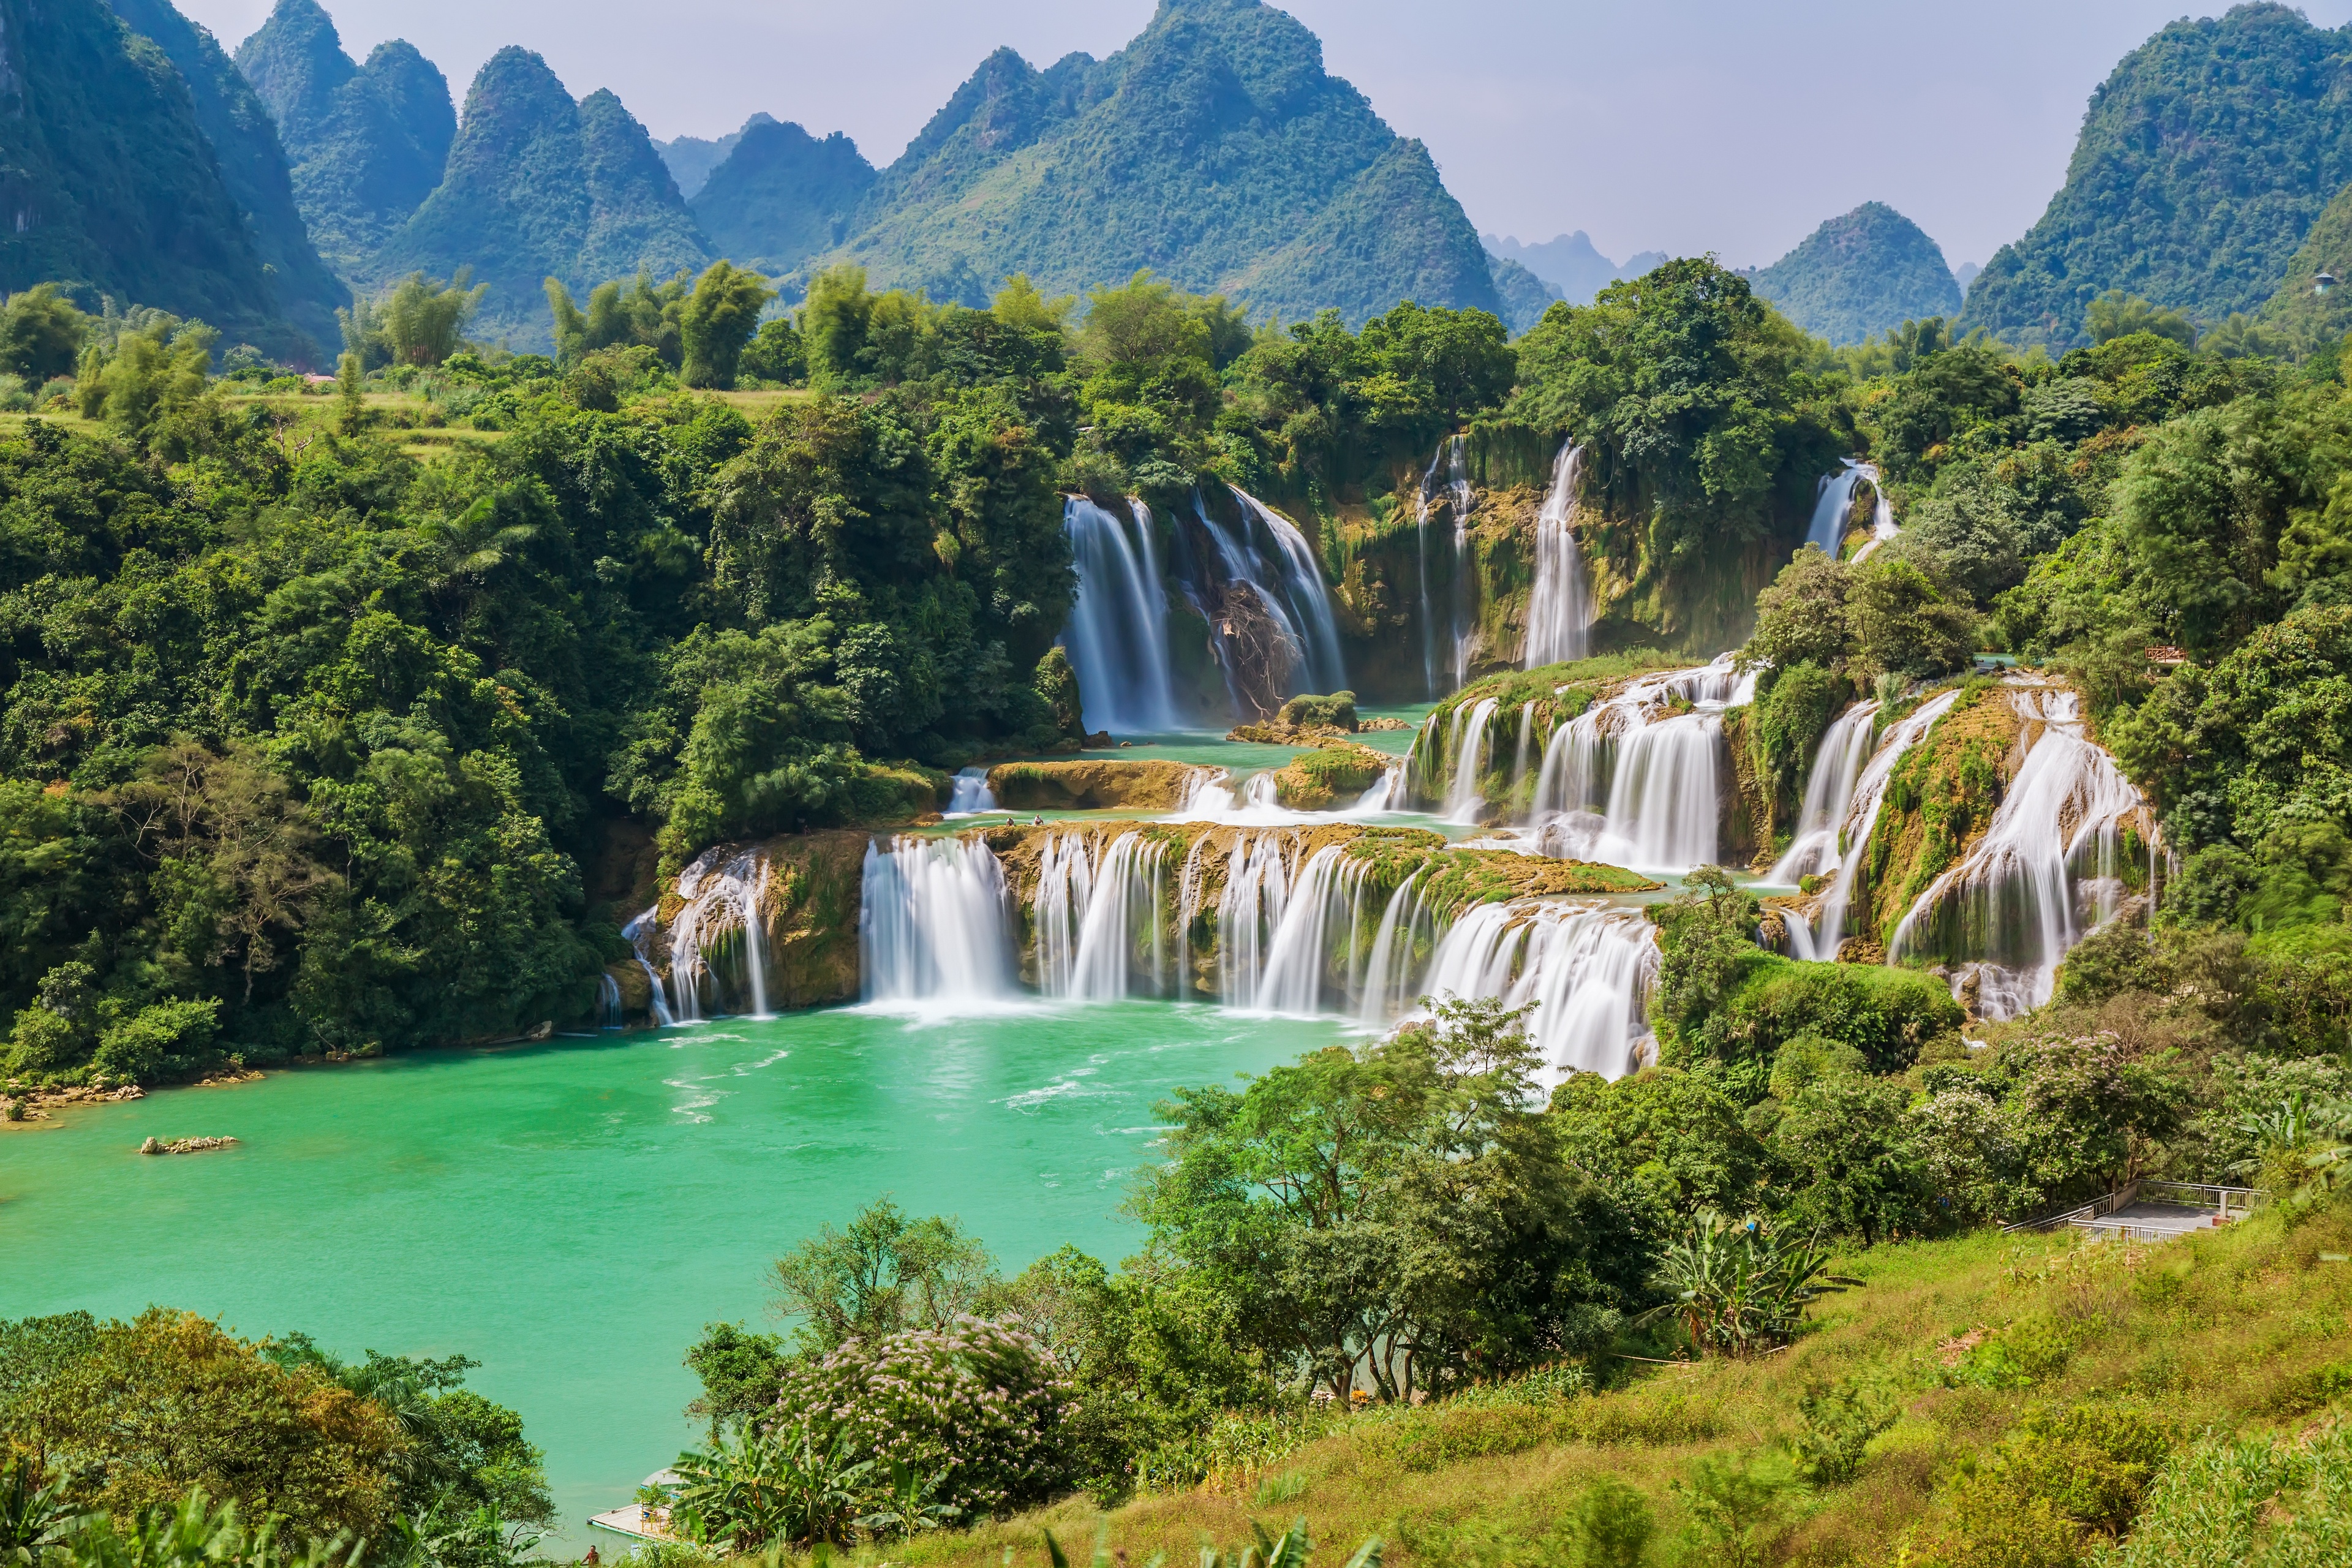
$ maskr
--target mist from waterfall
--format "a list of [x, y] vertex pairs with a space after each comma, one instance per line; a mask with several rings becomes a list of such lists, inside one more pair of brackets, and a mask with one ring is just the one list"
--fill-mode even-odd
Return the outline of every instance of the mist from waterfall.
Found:
[[1527, 668], [1587, 658], [1592, 606], [1575, 528], [1583, 449], [1572, 441], [1564, 444], [1556, 458], [1550, 482], [1537, 518], [1534, 578], [1528, 603], [1524, 665]]
[[2153, 844], [2157, 834], [2144, 800], [2106, 752], [2088, 741], [2077, 694], [2054, 686], [2012, 686], [2009, 699], [2024, 726], [2025, 757], [1980, 837], [1915, 901], [1886, 944], [1890, 963], [1912, 957], [1939, 957], [1956, 963], [1955, 991], [1974, 984], [1979, 1016], [1998, 1021], [2040, 1006], [2052, 998], [2058, 963], [2083, 936], [2116, 913], [2121, 896], [2121, 837], [2127, 823]]
[[1018, 998], [1008, 892], [997, 857], [976, 839], [905, 836], [869, 841], [865, 857], [859, 931], [863, 1000], [869, 1004], [943, 1008], [1000, 1005]]
[[1179, 728], [1170, 673], [1167, 607], [1150, 514], [1140, 501], [1130, 501], [1125, 515], [1104, 509], [1084, 496], [1069, 496], [1065, 502], [1065, 527], [1071, 544], [1078, 587], [1061, 638], [1077, 677], [1085, 720], [1097, 729], [1155, 732]]

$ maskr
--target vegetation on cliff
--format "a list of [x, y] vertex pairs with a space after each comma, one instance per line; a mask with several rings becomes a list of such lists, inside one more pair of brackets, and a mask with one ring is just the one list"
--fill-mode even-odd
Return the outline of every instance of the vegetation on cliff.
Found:
[[1103, 62], [1072, 54], [1041, 73], [1008, 48], [992, 54], [873, 185], [845, 246], [826, 259], [856, 261], [879, 282], [977, 307], [1016, 271], [1051, 291], [1082, 291], [1149, 268], [1188, 289], [1228, 293], [1255, 311], [1300, 321], [1327, 307], [1359, 323], [1402, 301], [1496, 311], [1499, 303], [1477, 236], [1419, 143], [1397, 137], [1352, 87], [1324, 73], [1319, 41], [1293, 17], [1255, 0], [1172, 0], [1127, 47]]
[[2084, 310], [2101, 292], [2121, 288], [2210, 325], [2269, 300], [2315, 218], [2352, 176], [2352, 119], [2347, 119], [2343, 33], [2314, 26], [2300, 12], [2278, 4], [2242, 4], [2219, 17], [2176, 20], [2123, 59], [2094, 95], [2063, 185], [2026, 237], [1997, 252], [1969, 289], [1961, 328], [1984, 327], [2020, 347], [2040, 342], [2057, 352], [2084, 343]]
[[445, 77], [411, 45], [396, 39], [378, 45], [362, 65], [345, 54], [330, 16], [312, 0], [278, 0], [265, 24], [237, 48], [236, 67], [267, 107], [291, 163], [293, 193], [313, 241], [348, 279], [373, 281], [374, 255], [440, 184], [457, 131], [457, 116]]

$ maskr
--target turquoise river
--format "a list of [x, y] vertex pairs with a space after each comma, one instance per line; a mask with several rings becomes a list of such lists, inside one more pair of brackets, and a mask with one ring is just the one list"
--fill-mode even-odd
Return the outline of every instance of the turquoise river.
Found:
[[[772, 1328], [764, 1274], [777, 1254], [885, 1192], [912, 1212], [958, 1215], [1011, 1270], [1067, 1241], [1114, 1260], [1135, 1249], [1140, 1230], [1118, 1213], [1132, 1175], [1159, 1137], [1152, 1106], [1176, 1087], [1229, 1080], [1344, 1037], [1337, 1020], [1249, 1017], [1209, 1006], [1138, 1002], [945, 1019], [837, 1009], [493, 1051], [440, 1052], [271, 1076], [248, 1085], [165, 1091], [0, 1133], [0, 1318], [76, 1310], [125, 1317], [152, 1303], [194, 1310], [247, 1336], [306, 1330], [332, 1350], [476, 1357], [470, 1386], [520, 1410], [546, 1455], [567, 1544], [585, 1544], [587, 1514], [620, 1503], [696, 1433], [681, 1411], [696, 1388], [679, 1358], [705, 1323], [728, 1319]], [[148, 1135], [237, 1137], [236, 1148], [193, 1155], [144, 1158], [134, 1152]]]

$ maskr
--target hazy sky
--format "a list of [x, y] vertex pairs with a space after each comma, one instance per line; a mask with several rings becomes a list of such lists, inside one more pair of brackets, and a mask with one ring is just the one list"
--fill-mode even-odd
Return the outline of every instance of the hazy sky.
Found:
[[[1823, 219], [1873, 198], [1893, 204], [1939, 241], [1949, 263], [1979, 262], [2032, 225], [2061, 181], [2088, 95], [2123, 54], [2184, 9], [2179, 0], [1294, 0], [1286, 7], [1323, 38], [1327, 67], [1361, 89], [1395, 131], [1424, 141], [1476, 226], [1531, 241], [1581, 227], [1605, 253], [1716, 251], [1734, 266], [1771, 262]], [[474, 69], [497, 47], [514, 42], [540, 51], [577, 97], [609, 86], [657, 137], [721, 134], [761, 109], [821, 133], [845, 130], [877, 165], [887, 163], [992, 47], [1008, 44], [1041, 67], [1072, 49], [1106, 56], [1147, 24], [1151, 0], [1033, 0], [996, 6], [955, 0], [667, 0], [654, 8], [594, 0], [324, 0], [354, 58], [388, 37], [405, 36], [446, 72], [460, 103]], [[272, 0], [179, 0], [233, 49], [265, 17]], [[2329, 27], [2352, 20], [2352, 0], [2312, 0], [2306, 14]]]

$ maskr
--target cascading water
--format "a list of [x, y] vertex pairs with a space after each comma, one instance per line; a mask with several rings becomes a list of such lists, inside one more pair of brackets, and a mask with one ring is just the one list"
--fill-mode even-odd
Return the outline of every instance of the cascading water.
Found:
[[[668, 930], [670, 983], [677, 1022], [702, 1021], [706, 992], [714, 1010], [725, 1012], [732, 1002], [747, 1001], [751, 1016], [770, 1016], [766, 989], [767, 949], [766, 921], [761, 906], [770, 871], [766, 858], [753, 851], [725, 852], [712, 848], [696, 858], [678, 877], [676, 892], [684, 904]], [[741, 992], [738, 996], [720, 968], [732, 968], [740, 948]]]
[[1872, 748], [1877, 703], [1866, 700], [1848, 708], [1825, 731], [1810, 770], [1796, 831], [1790, 847], [1763, 879], [1769, 884], [1795, 886], [1803, 876], [1823, 874], [1839, 864], [1841, 836], [1853, 799], [1856, 782]]
[[1465, 824], [1475, 823], [1483, 800], [1480, 786], [1488, 725], [1498, 707], [1496, 699], [1483, 699], [1466, 710], [1457, 707], [1453, 717], [1454, 769], [1444, 806], [1447, 820]]
[[998, 809], [998, 804], [988, 783], [988, 771], [978, 766], [959, 770], [952, 782], [950, 800], [944, 816], [960, 817], [992, 812]]
[[1017, 997], [1007, 889], [996, 856], [977, 839], [900, 836], [888, 842], [870, 840], [865, 857], [859, 931], [863, 999], [869, 1004], [950, 1007], [999, 1005]]
[[1346, 678], [1330, 595], [1314, 552], [1297, 525], [1237, 487], [1229, 487], [1244, 510], [1274, 541], [1284, 595], [1303, 625], [1307, 654], [1307, 673], [1315, 691], [1328, 693], [1345, 689]]
[[1404, 1010], [1413, 994], [1410, 985], [1414, 969], [1415, 933], [1428, 924], [1421, 873], [1417, 868], [1393, 891], [1386, 904], [1370, 953], [1360, 970], [1358, 1016], [1368, 1026], [1385, 1027], [1393, 1016]]
[[[1352, 969], [1362, 888], [1371, 863], [1352, 858], [1338, 846], [1317, 850], [1297, 872], [1294, 886], [1278, 886], [1270, 876], [1256, 882], [1259, 910], [1246, 908], [1247, 897], [1228, 901], [1245, 923], [1270, 914], [1262, 965], [1253, 973], [1242, 963], [1226, 968], [1228, 1005], [1254, 1011], [1301, 1015], [1320, 1011], [1331, 956], [1326, 944], [1334, 916], [1347, 922], [1349, 967]], [[1279, 893], [1278, 901], [1265, 898], [1269, 889]]]
[[1090, 1001], [1118, 1000], [1132, 993], [1148, 952], [1149, 995], [1164, 994], [1169, 982], [1167, 942], [1160, 913], [1163, 904], [1165, 843], [1129, 829], [1103, 846], [1093, 833], [1074, 832], [1053, 837], [1043, 852], [1033, 912], [1039, 987], [1048, 996]]
[[[1331, 691], [1345, 689], [1346, 679], [1328, 590], [1302, 534], [1289, 521], [1236, 488], [1233, 493], [1245, 521], [1240, 531], [1225, 526], [1196, 494], [1193, 512], [1214, 549], [1216, 584], [1208, 588], [1189, 580], [1186, 590], [1210, 624], [1237, 709], [1253, 705], [1244, 688], [1256, 691], [1258, 683], [1238, 678], [1243, 666], [1265, 666], [1260, 674], [1276, 689], [1270, 694], [1283, 697], [1305, 690]], [[1234, 594], [1244, 594], [1263, 617], [1273, 645], [1254, 650], [1238, 645], [1234, 614], [1213, 612], [1212, 603], [1230, 604]], [[1272, 562], [1256, 540], [1262, 531], [1271, 547]]]
[[1849, 563], [1858, 565], [1881, 546], [1896, 536], [1899, 531], [1894, 518], [1893, 510], [1874, 466], [1864, 465], [1868, 468], [1874, 499], [1872, 537], [1855, 551]]
[[1575, 1071], [1592, 1071], [1613, 1079], [1633, 1071], [1648, 1032], [1643, 1003], [1658, 959], [1653, 928], [1642, 911], [1602, 903], [1524, 900], [1475, 906], [1463, 914], [1437, 942], [1424, 989], [1432, 995], [1499, 999], [1511, 1007], [1538, 1004], [1527, 1027], [1552, 1083]]
[[646, 910], [623, 927], [623, 935], [630, 943], [637, 963], [644, 972], [649, 986], [649, 1010], [656, 1026], [666, 1027], [678, 1022], [668, 1005], [664, 981], [651, 961], [652, 942], [658, 934], [658, 905]]
[[1936, 879], [1907, 911], [1886, 946], [1890, 963], [1913, 955], [1939, 956], [1956, 962], [1955, 992], [1974, 985], [1978, 1016], [1998, 1021], [2048, 1003], [2059, 962], [2082, 936], [2113, 913], [2119, 900], [2121, 835], [2128, 825], [2153, 844], [2157, 834], [2145, 803], [2109, 754], [2086, 739], [2077, 695], [2059, 687], [2019, 686], [2010, 693], [2029, 748], [1984, 833], [1958, 862]]
[[[1853, 785], [1829, 863], [1815, 867], [1816, 875], [1835, 868], [1810, 922], [1792, 910], [1783, 916], [1792, 955], [1803, 960], [1835, 960], [1843, 942], [1854, 885], [1895, 764], [1958, 700], [1958, 691], [1947, 691], [1925, 701], [1912, 713], [1885, 731]], [[1781, 879], [1779, 867], [1770, 879]], [[1809, 778], [1808, 797], [1813, 786]]]
[[1447, 651], [1446, 672], [1456, 690], [1465, 681], [1475, 630], [1469, 623], [1468, 521], [1475, 498], [1468, 474], [1464, 438], [1455, 435], [1442, 442], [1424, 474], [1417, 496], [1417, 551], [1420, 610], [1423, 628], [1425, 684], [1430, 697], [1439, 696], [1437, 654], [1439, 641], [1429, 593], [1428, 530], [1433, 504], [1441, 491], [1446, 496], [1452, 515], [1454, 563], [1448, 627], [1444, 641]]
[[1867, 483], [1875, 498], [1873, 537], [1854, 557], [1855, 562], [1897, 531], [1879, 469], [1873, 464], [1847, 458], [1837, 474], [1823, 476], [1805, 542], [1821, 549], [1833, 560], [1838, 558], [1856, 488]]
[[1535, 574], [1529, 598], [1524, 666], [1528, 668], [1584, 658], [1588, 654], [1591, 605], [1575, 529], [1583, 449], [1571, 441], [1562, 446], [1537, 520]]
[[1753, 700], [1754, 676], [1739, 674], [1727, 653], [1705, 667], [1640, 678], [1554, 731], [1539, 772], [1528, 818], [1544, 853], [1612, 863], [1652, 873], [1679, 874], [1717, 859], [1723, 801], [1723, 710]]
[[1099, 729], [1157, 731], [1178, 728], [1170, 674], [1167, 610], [1150, 512], [1139, 501], [1131, 502], [1124, 518], [1079, 495], [1065, 501], [1065, 525], [1072, 548], [1078, 585], [1062, 640], [1078, 679], [1082, 709], [1087, 722]]
[[597, 1016], [599, 1027], [603, 1029], [618, 1029], [624, 1025], [623, 999], [619, 983], [610, 973], [599, 974]]

